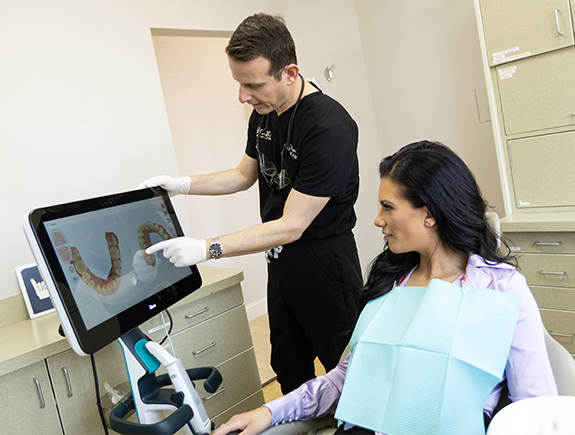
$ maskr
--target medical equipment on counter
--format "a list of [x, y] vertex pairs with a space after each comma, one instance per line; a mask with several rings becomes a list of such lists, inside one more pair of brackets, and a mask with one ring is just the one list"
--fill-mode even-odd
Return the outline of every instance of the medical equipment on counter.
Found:
[[[128, 434], [172, 434], [184, 426], [188, 434], [208, 434], [213, 427], [191, 380], [207, 379], [204, 385], [207, 391], [214, 392], [222, 382], [221, 374], [212, 367], [185, 370], [181, 361], [168, 353], [163, 347], [147, 338], [138, 326], [198, 289], [203, 282], [196, 266], [177, 268], [161, 255], [146, 254], [145, 249], [156, 242], [182, 236], [183, 232], [167, 193], [161, 187], [126, 192], [33, 210], [23, 218], [24, 230], [62, 325], [63, 331], [73, 350], [81, 356], [94, 353], [115, 340], [122, 345], [132, 392], [109, 410], [107, 425], [118, 432]], [[137, 411], [139, 424], [122, 419], [133, 409]], [[156, 377], [155, 372], [163, 364], [169, 374]], [[164, 411], [174, 411], [164, 420]], [[162, 388], [172, 384], [174, 388]]]
[[[186, 370], [181, 361], [170, 354], [159, 344], [149, 340], [138, 327], [118, 339], [124, 352], [132, 392], [111, 408], [107, 414], [107, 425], [117, 432], [125, 434], [173, 434], [183, 426], [189, 435], [208, 434], [214, 427], [191, 380], [205, 379], [204, 388], [211, 393], [215, 392], [222, 382], [221, 374], [213, 367], [198, 368]], [[123, 418], [133, 409], [137, 411], [139, 423], [130, 422]], [[161, 364], [166, 368], [167, 374], [156, 377], [155, 372]], [[164, 419], [164, 411], [174, 412]], [[161, 388], [171, 384], [174, 388]]]

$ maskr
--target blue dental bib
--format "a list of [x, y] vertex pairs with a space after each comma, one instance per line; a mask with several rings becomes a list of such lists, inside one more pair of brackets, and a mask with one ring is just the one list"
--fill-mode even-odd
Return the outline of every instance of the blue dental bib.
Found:
[[390, 435], [413, 434], [484, 434], [483, 407], [493, 388], [502, 380], [521, 304], [521, 299], [498, 291], [487, 289], [465, 289], [435, 278], [427, 287], [398, 287], [385, 295], [368, 303], [360, 316], [350, 343], [351, 355], [341, 396], [335, 416], [341, 421]]

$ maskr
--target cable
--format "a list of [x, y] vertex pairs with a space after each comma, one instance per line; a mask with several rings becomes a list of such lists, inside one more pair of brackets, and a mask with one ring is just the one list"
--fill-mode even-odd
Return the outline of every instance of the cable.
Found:
[[160, 313], [166, 334], [165, 338], [163, 339], [161, 343], [158, 343], [161, 345], [167, 339], [172, 350], [172, 355], [176, 358], [176, 354], [175, 349], [171, 340], [171, 336], [170, 335], [173, 325], [173, 321], [171, 315], [167, 311], [170, 322], [170, 328], [169, 330], [167, 329], [165, 320], [163, 314], [163, 312]]
[[[168, 339], [170, 334], [171, 334], [173, 327], [173, 320], [171, 314], [167, 308], [165, 311], [169, 319], [169, 322], [170, 326], [168, 331], [166, 331], [166, 335], [165, 336], [159, 343], [161, 345]], [[164, 324], [164, 329], [165, 327], [165, 322], [163, 318], [163, 314], [161, 312], [162, 316], [162, 320]]]
[[92, 365], [93, 375], [95, 383], [96, 399], [99, 412], [104, 431], [106, 435], [110, 435], [109, 434], [105, 419], [101, 404], [100, 396], [99, 385], [94, 355], [90, 354], [91, 361]]

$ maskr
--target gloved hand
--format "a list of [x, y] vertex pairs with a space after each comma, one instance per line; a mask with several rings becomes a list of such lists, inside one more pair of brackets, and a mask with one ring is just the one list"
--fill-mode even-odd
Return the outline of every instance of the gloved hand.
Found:
[[175, 196], [179, 194], [188, 194], [191, 184], [191, 180], [188, 176], [176, 178], [164, 175], [163, 175], [150, 178], [141, 183], [138, 187], [138, 189], [148, 188], [157, 186], [161, 187], [167, 191], [170, 197]]
[[195, 265], [206, 260], [206, 241], [195, 239], [188, 237], [180, 237], [163, 241], [146, 248], [146, 253], [151, 254], [158, 251], [163, 250], [163, 255], [166, 258], [177, 267], [182, 267]]

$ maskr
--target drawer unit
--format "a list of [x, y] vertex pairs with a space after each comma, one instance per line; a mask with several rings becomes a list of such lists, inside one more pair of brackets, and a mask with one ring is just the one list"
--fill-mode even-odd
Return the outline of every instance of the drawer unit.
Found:
[[520, 271], [526, 278], [529, 285], [568, 287], [575, 287], [575, 255], [571, 255], [563, 254], [559, 255], [541, 254], [524, 254], [519, 257], [518, 261]]
[[264, 399], [262, 391], [258, 391], [242, 401], [238, 403], [232, 407], [210, 419], [213, 421], [217, 428], [218, 427], [225, 423], [233, 416], [237, 414], [249, 411], [255, 409], [259, 407], [264, 403]]
[[[175, 305], [169, 310], [174, 323], [171, 334], [175, 334], [186, 329], [202, 322], [234, 307], [243, 306], [243, 297], [240, 285], [237, 284], [220, 291], [198, 299], [194, 299], [194, 294]], [[141, 325], [140, 329], [153, 340], [160, 340], [166, 335], [162, 324], [161, 316], [158, 315]], [[164, 314], [165, 321], [168, 322], [168, 317]]]
[[545, 326], [552, 336], [556, 340], [566, 348], [571, 354], [575, 354], [575, 312], [558, 310], [540, 309], [541, 315]]
[[575, 311], [575, 288], [549, 287], [530, 285], [530, 288], [537, 302], [540, 309], [546, 308], [549, 309]]
[[[177, 334], [171, 336], [171, 340], [176, 350], [177, 356], [182, 359], [183, 364], [187, 368], [210, 366], [215, 366], [228, 359], [253, 347], [244, 306], [240, 306], [210, 319]], [[165, 374], [165, 368], [161, 367], [157, 372]]]
[[575, 353], [575, 233], [569, 232], [503, 232], [513, 253], [517, 254], [519, 270], [526, 278], [528, 284], [538, 304], [544, 325], [551, 335], [571, 353]]
[[575, 233], [562, 232], [552, 233], [506, 233], [507, 241], [510, 247], [510, 250], [518, 254], [523, 252], [530, 253], [543, 253], [547, 254], [568, 253], [575, 253]]
[[207, 412], [210, 416], [220, 414], [235, 404], [249, 396], [261, 390], [261, 383], [254, 352], [250, 349], [216, 366], [222, 375], [223, 379], [222, 384], [215, 393], [210, 393], [205, 391], [202, 383], [197, 382], [195, 383], [198, 393], [202, 400]]

